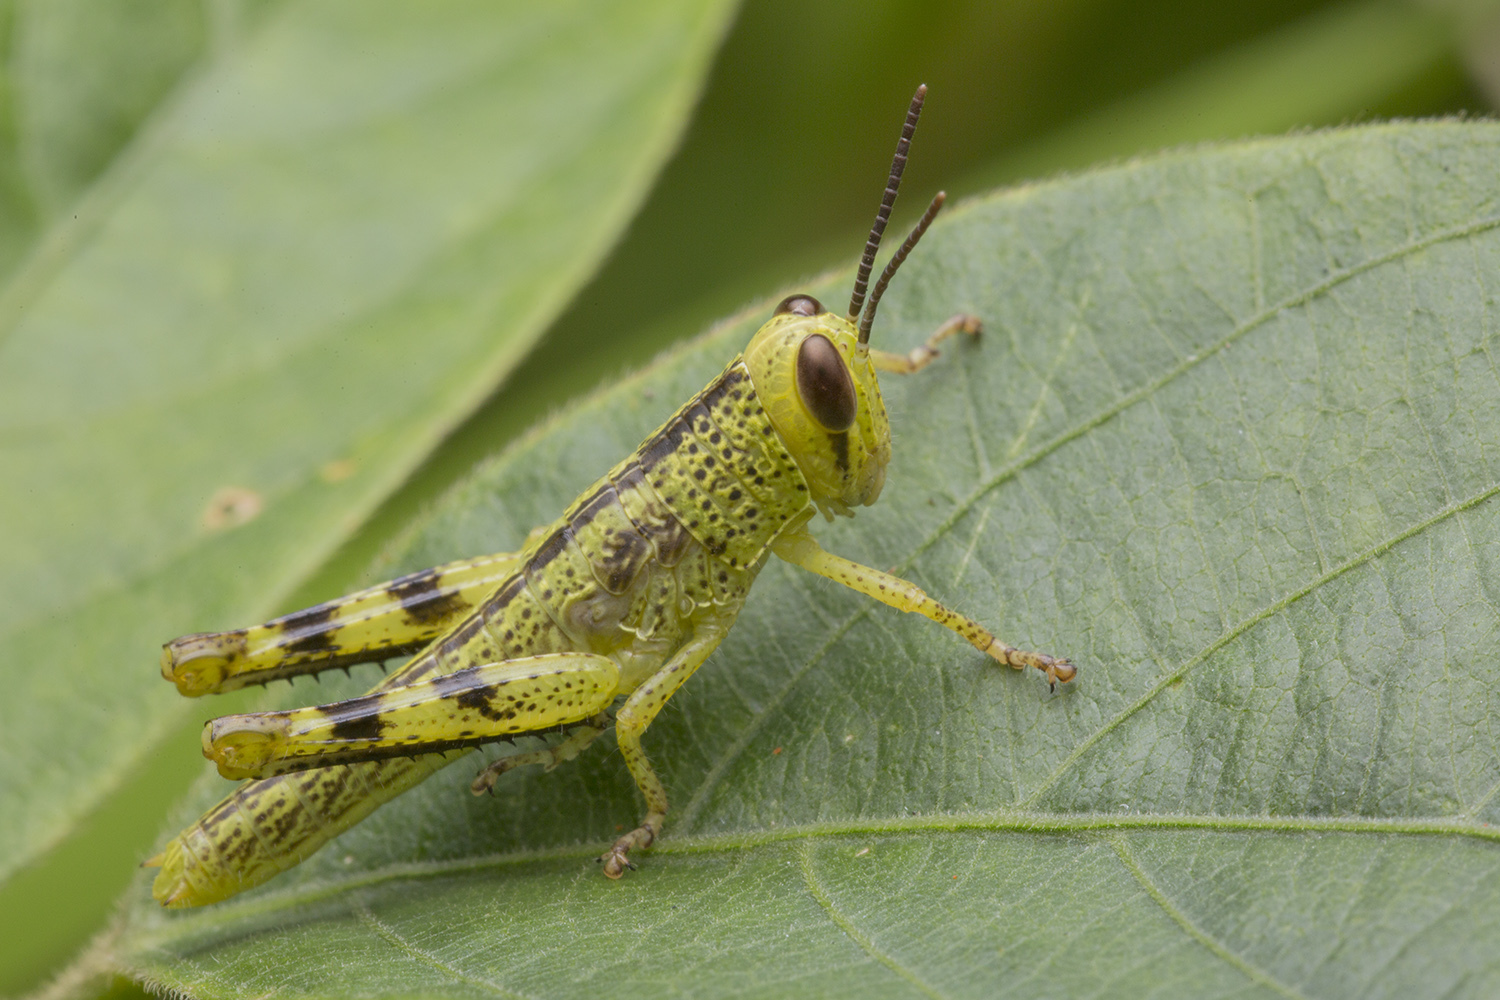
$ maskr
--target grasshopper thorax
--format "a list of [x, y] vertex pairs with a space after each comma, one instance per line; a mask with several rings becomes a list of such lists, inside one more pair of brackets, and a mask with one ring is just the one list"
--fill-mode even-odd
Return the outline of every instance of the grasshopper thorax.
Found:
[[889, 425], [876, 374], [867, 348], [859, 342], [859, 328], [845, 318], [827, 311], [812, 297], [798, 294], [783, 301], [774, 316], [755, 334], [744, 355], [758, 399], [806, 479], [812, 499], [826, 515], [852, 515], [854, 507], [874, 503], [881, 491], [891, 451]]

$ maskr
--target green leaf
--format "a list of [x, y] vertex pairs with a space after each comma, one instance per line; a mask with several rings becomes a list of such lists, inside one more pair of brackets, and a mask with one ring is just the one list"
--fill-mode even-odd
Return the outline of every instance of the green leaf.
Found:
[[[897, 448], [881, 503], [819, 533], [831, 550], [908, 575], [932, 594], [997, 626], [1008, 642], [1074, 656], [1080, 678], [1051, 696], [1037, 676], [1000, 669], [950, 634], [776, 562], [764, 571], [736, 630], [645, 737], [675, 803], [665, 837], [622, 884], [601, 878], [592, 858], [641, 808], [619, 756], [603, 744], [554, 774], [512, 773], [494, 801], [468, 795], [474, 758], [448, 769], [265, 888], [199, 912], [160, 911], [141, 878], [105, 954], [113, 966], [156, 986], [197, 996], [600, 995], [914, 996], [1171, 995], [1336, 996], [1493, 995], [1500, 977], [1491, 946], [1500, 932], [1500, 747], [1492, 695], [1500, 678], [1500, 393], [1493, 347], [1500, 254], [1500, 127], [1439, 123], [1374, 127], [1191, 151], [998, 195], [961, 208], [931, 231], [883, 303], [876, 343], [904, 350], [957, 309], [981, 314], [989, 331], [914, 378], [885, 380]], [[765, 317], [758, 307], [541, 428], [450, 495], [396, 559], [399, 569], [515, 545], [706, 381]], [[295, 687], [302, 702], [368, 686], [371, 670], [346, 685]], [[809, 290], [836, 305], [849, 285], [843, 273]], [[185, 823], [224, 788], [211, 781], [176, 819]]]
[[[19, 48], [3, 124], [15, 123], [16, 163], [0, 162], [0, 217], [19, 204], [43, 221], [0, 295], [0, 637], [6, 693], [0, 707], [0, 879], [67, 834], [192, 707], [152, 676], [163, 637], [268, 615], [515, 364], [593, 270], [634, 211], [685, 122], [731, 8], [724, 0], [630, 3], [417, 5], [324, 0], [243, 12], [225, 3], [204, 61], [139, 124], [162, 80], [143, 69], [163, 49], [192, 53], [192, 32], [144, 0], [166, 32], [115, 35], [78, 12], [15, 17]], [[136, 129], [122, 149], [109, 144], [122, 122]], [[16, 246], [0, 236], [0, 263]]]

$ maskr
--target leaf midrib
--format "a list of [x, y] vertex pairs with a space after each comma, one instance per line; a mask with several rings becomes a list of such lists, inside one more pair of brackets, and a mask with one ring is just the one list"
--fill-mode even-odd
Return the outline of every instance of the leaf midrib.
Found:
[[[664, 837], [651, 849], [652, 857], [664, 857], [733, 852], [812, 840], [863, 837], [922, 836], [945, 833], [1081, 834], [1133, 830], [1200, 830], [1223, 833], [1349, 834], [1414, 837], [1463, 837], [1500, 844], [1500, 827], [1452, 817], [1328, 817], [1324, 816], [1181, 813], [1165, 814], [1080, 813], [1062, 814], [1016, 810], [994, 810], [825, 821], [727, 834]], [[136, 947], [147, 951], [167, 948], [187, 931], [208, 931], [217, 925], [234, 925], [255, 916], [294, 910], [316, 902], [397, 880], [425, 880], [555, 861], [590, 861], [610, 846], [608, 840], [431, 862], [403, 862], [268, 893], [258, 898], [229, 901], [205, 910], [168, 918], [169, 923], [136, 939]]]
[[[1080, 437], [1154, 397], [1156, 393], [1287, 310], [1306, 305], [1353, 278], [1441, 243], [1458, 240], [1500, 227], [1500, 215], [1489, 215], [1460, 226], [1443, 228], [1404, 243], [1336, 272], [1241, 321], [1221, 339], [1193, 352], [1154, 379], [1121, 396], [1118, 400], [983, 479], [893, 569], [902, 576], [921, 555], [939, 541], [991, 491]], [[1162, 677], [1143, 696], [1108, 721], [1076, 747], [1044, 782], [1021, 802], [1023, 809], [1055, 785], [1089, 748], [1154, 699], [1175, 680], [1254, 625], [1353, 568], [1385, 552], [1428, 527], [1486, 500], [1500, 490], [1500, 482], [1395, 534], [1242, 620], [1173, 672]], [[709, 767], [704, 778], [676, 818], [679, 826], [688, 829], [726, 772], [776, 710], [829, 649], [875, 606], [870, 600], [838, 625], [798, 671], [751, 717], [744, 730]], [[1049, 383], [1043, 383], [1038, 393], [1047, 392]], [[1496, 794], [1493, 788], [1483, 801]]]

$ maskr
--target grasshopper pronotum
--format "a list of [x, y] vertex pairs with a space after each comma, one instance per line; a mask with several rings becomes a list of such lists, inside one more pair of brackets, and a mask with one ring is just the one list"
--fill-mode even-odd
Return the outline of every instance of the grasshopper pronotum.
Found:
[[620, 878], [634, 849], [648, 847], [660, 833], [669, 803], [639, 739], [663, 705], [716, 648], [736, 619], [753, 581], [772, 554], [902, 610], [919, 612], [960, 635], [1002, 664], [1041, 669], [1053, 686], [1076, 675], [1068, 660], [1015, 649], [905, 580], [824, 552], [806, 528], [815, 513], [849, 516], [881, 494], [891, 439], [876, 372], [916, 373], [937, 355], [936, 343], [957, 332], [978, 333], [978, 320], [956, 315], [908, 355], [868, 347], [876, 307], [892, 276], [939, 211], [945, 196], [939, 193], [865, 299], [869, 275], [897, 190], [925, 93], [922, 86], [912, 99], [883, 198], [862, 258], [847, 316], [837, 316], [808, 295], [790, 295], [728, 367], [640, 446], [579, 497], [557, 521], [533, 532], [521, 551], [456, 562], [419, 572], [248, 629], [183, 636], [164, 646], [161, 672], [189, 697], [416, 652], [406, 665], [364, 696], [317, 707], [222, 717], [206, 724], [202, 747], [224, 777], [249, 780], [180, 834], [149, 864], [161, 866], [152, 891], [161, 904], [178, 908], [216, 902], [273, 877], [467, 749], [528, 733], [563, 731], [547, 749], [502, 756], [475, 778], [473, 790], [482, 794], [509, 768], [569, 760], [613, 725], [621, 753], [646, 802], [646, 817], [599, 858], [608, 877]]

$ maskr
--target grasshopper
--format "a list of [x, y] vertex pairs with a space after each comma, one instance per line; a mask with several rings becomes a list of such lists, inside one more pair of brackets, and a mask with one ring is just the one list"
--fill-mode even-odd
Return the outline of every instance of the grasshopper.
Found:
[[669, 807], [666, 792], [642, 749], [641, 737], [666, 702], [719, 645], [735, 621], [751, 585], [772, 554], [903, 611], [919, 613], [955, 632], [1003, 665], [1041, 669], [1053, 688], [1077, 673], [1069, 660], [1015, 649], [975, 621], [943, 606], [907, 580], [827, 553], [807, 530], [814, 514], [850, 516], [882, 493], [891, 437], [876, 372], [915, 373], [930, 364], [945, 337], [980, 331], [978, 319], [956, 315], [908, 355], [871, 349], [868, 340], [880, 296], [944, 203], [940, 192], [869, 291], [869, 276], [897, 191], [926, 91], [922, 86], [911, 103], [845, 317], [802, 294], [786, 297], [742, 353], [638, 448], [582, 494], [556, 522], [533, 531], [520, 551], [455, 562], [411, 574], [250, 628], [182, 636], [163, 647], [162, 674], [189, 697], [415, 652], [407, 664], [363, 696], [314, 707], [226, 716], [205, 724], [202, 750], [226, 779], [249, 779], [145, 864], [160, 867], [152, 893], [166, 907], [188, 907], [220, 901], [290, 868], [382, 804], [477, 746], [541, 733], [546, 749], [512, 753], [489, 764], [471, 786], [480, 795], [512, 768], [570, 760], [611, 727], [626, 765], [645, 800], [646, 816], [600, 857], [605, 875], [616, 880], [659, 835]]

